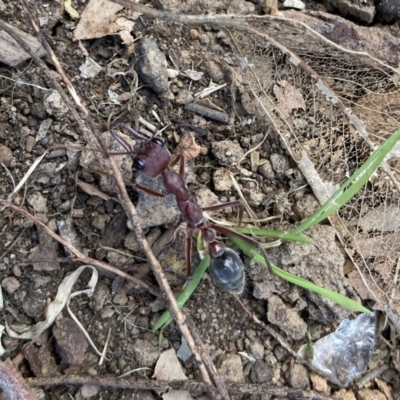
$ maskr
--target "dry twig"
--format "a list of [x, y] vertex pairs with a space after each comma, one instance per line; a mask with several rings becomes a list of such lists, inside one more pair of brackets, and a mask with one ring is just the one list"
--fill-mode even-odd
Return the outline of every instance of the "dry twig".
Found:
[[22, 399], [27, 400], [37, 400], [37, 397], [34, 393], [32, 389], [26, 382], [21, 375], [11, 360], [7, 359], [6, 361], [0, 363], [0, 387], [10, 400], [18, 400]]
[[[30, 378], [27, 380], [30, 385], [35, 387], [39, 386], [68, 385], [78, 385], [85, 384], [122, 389], [148, 390], [165, 391], [173, 389], [190, 391], [195, 393], [204, 392], [205, 388], [204, 383], [190, 380], [178, 381], [158, 381], [150, 380], [120, 379], [91, 376], [77, 376], [72, 375], [65, 376], [42, 378]], [[284, 387], [275, 388], [259, 384], [248, 384], [226, 383], [228, 391], [232, 393], [245, 394], [255, 396], [265, 394], [276, 397], [313, 400], [330, 400], [332, 398], [309, 391]]]

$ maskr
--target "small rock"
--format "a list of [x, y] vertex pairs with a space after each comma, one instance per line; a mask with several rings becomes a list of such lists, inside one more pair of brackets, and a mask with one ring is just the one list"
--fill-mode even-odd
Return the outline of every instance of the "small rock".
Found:
[[260, 360], [256, 360], [253, 364], [251, 369], [250, 378], [253, 383], [264, 383], [269, 382], [272, 380], [273, 376], [273, 371], [271, 367], [267, 364]]
[[258, 173], [260, 173], [263, 177], [267, 179], [272, 180], [275, 178], [275, 174], [272, 168], [272, 165], [270, 161], [268, 160], [260, 160], [260, 164], [258, 168]]
[[248, 204], [252, 207], [256, 207], [260, 205], [264, 200], [266, 196], [263, 192], [255, 190], [256, 189], [244, 189], [246, 188], [242, 189], [242, 190]]
[[94, 396], [98, 394], [100, 388], [99, 387], [99, 386], [87, 384], [83, 384], [80, 390], [80, 394], [81, 394], [83, 398], [89, 398]]
[[193, 101], [194, 100], [194, 96], [192, 94], [189, 90], [181, 90], [176, 97], [175, 102], [176, 100], [176, 103], [185, 105]]
[[140, 246], [137, 240], [136, 236], [134, 232], [130, 232], [125, 236], [124, 241], [124, 246], [128, 249], [132, 251], [136, 252], [140, 250]]
[[305, 4], [300, 0], [285, 0], [283, 4], [284, 7], [288, 8], [292, 8], [296, 9], [301, 10], [305, 9]]
[[134, 352], [137, 364], [143, 367], [152, 367], [159, 357], [161, 353], [161, 349], [157, 346], [153, 346], [153, 344], [147, 339], [141, 340], [143, 339], [137, 339], [134, 345]]
[[231, 189], [232, 187], [232, 181], [230, 177], [230, 175], [228, 171], [222, 168], [219, 168], [214, 172], [213, 179], [214, 186], [215, 190], [220, 191], [226, 191]]
[[107, 286], [103, 284], [98, 284], [96, 287], [95, 291], [90, 301], [89, 306], [92, 310], [97, 311], [102, 309], [110, 293], [108, 286]]
[[105, 307], [101, 312], [101, 319], [108, 319], [112, 317], [114, 315], [115, 311], [112, 307]]
[[202, 187], [196, 191], [195, 196], [197, 203], [200, 207], [206, 207], [218, 204], [219, 202], [218, 197], [210, 190], [208, 188]]
[[295, 203], [293, 206], [293, 210], [296, 215], [299, 219], [300, 221], [312, 215], [320, 206], [318, 201], [314, 195], [312, 194], [306, 194], [304, 195], [298, 199], [296, 199]]
[[319, 375], [314, 372], [311, 371], [309, 376], [312, 384], [312, 387], [316, 392], [321, 393], [328, 395], [330, 391], [330, 388], [326, 379]]
[[136, 66], [139, 75], [144, 82], [157, 93], [159, 94], [167, 92], [169, 88], [167, 66], [167, 62], [164, 54], [160, 50], [154, 40], [147, 38], [143, 38], [139, 44], [137, 49], [138, 55], [138, 59]]
[[66, 212], [66, 211], [70, 210], [71, 206], [71, 202], [70, 200], [66, 200], [57, 207], [57, 211], [60, 213]]
[[286, 332], [289, 336], [295, 340], [299, 340], [304, 338], [307, 329], [307, 325], [301, 317], [294, 311], [291, 308], [287, 307], [279, 297], [273, 294], [268, 301], [268, 312], [267, 316], [270, 323], [277, 325], [282, 331]]
[[209, 61], [207, 64], [208, 73], [211, 78], [213, 82], [220, 84], [224, 82], [225, 80], [225, 75], [222, 69], [219, 64], [213, 61]]
[[[11, 166], [13, 162], [13, 154], [11, 149], [1, 144], [0, 145], [0, 163], [3, 163], [7, 168], [11, 167]], [[4, 174], [4, 169], [3, 172]]]
[[16, 277], [20, 277], [22, 273], [20, 267], [17, 265], [12, 268], [13, 273]]
[[30, 195], [27, 199], [29, 205], [33, 207], [35, 211], [39, 213], [43, 213], [47, 212], [47, 201], [45, 197], [38, 191]]
[[111, 250], [106, 253], [106, 256], [110, 264], [115, 265], [113, 266], [121, 267], [130, 263], [131, 259], [131, 257], [125, 254], [115, 251]]
[[379, 2], [377, 6], [378, 17], [387, 23], [391, 23], [400, 20], [400, 4], [398, 0], [384, 0]]
[[254, 341], [250, 341], [250, 342], [247, 347], [247, 351], [257, 360], [262, 360], [264, 356], [264, 347], [259, 341], [255, 340]]
[[[66, 240], [73, 245], [76, 249], [80, 250], [81, 248], [80, 239], [76, 231], [73, 223], [71, 219], [68, 219], [62, 220], [61, 219], [56, 221], [58, 230], [61, 237]], [[74, 255], [73, 254], [68, 248], [64, 247], [65, 252], [68, 257], [72, 257]]]
[[188, 346], [186, 341], [184, 337], [182, 337], [182, 342], [177, 352], [177, 357], [181, 359], [181, 360], [185, 362], [191, 357], [192, 353], [189, 347]]
[[276, 14], [276, 13], [278, 10], [278, 0], [263, 0], [262, 6], [262, 10], [263, 10], [265, 14]]
[[[180, 213], [177, 207], [175, 196], [169, 195], [162, 197], [158, 197], [150, 195], [139, 189], [139, 198], [137, 206], [137, 210], [141, 223], [143, 229], [148, 229], [146, 228], [167, 224], [171, 224], [179, 218]], [[160, 179], [153, 179], [147, 178], [143, 173], [138, 173], [136, 176], [136, 183], [161, 193], [163, 192], [163, 187]]]
[[360, 2], [356, 2], [345, 0], [328, 0], [330, 1], [325, 3], [335, 7], [343, 17], [350, 16], [370, 24], [373, 20], [376, 12], [374, 0], [364, 0]]
[[195, 40], [199, 38], [199, 31], [196, 29], [190, 29], [189, 31], [189, 35], [191, 40]]
[[205, 33], [199, 35], [199, 40], [201, 44], [206, 46], [207, 45], [210, 43], [210, 37]]
[[62, 318], [56, 322], [56, 326], [53, 329], [53, 334], [55, 338], [57, 351], [61, 358], [63, 363], [74, 365], [82, 364], [85, 352], [88, 345], [85, 336], [82, 331], [76, 323], [76, 322], [68, 318]]
[[55, 177], [55, 172], [57, 165], [58, 164], [50, 162], [48, 163], [44, 163], [39, 166], [35, 172], [35, 180], [37, 183], [48, 184], [49, 180]]
[[229, 2], [229, 6], [227, 10], [227, 14], [240, 14], [244, 15], [249, 14], [253, 14], [255, 11], [255, 5], [252, 3], [247, 1], [239, 0], [232, 0]]
[[125, 291], [121, 290], [113, 297], [113, 303], [117, 305], [123, 305], [127, 304], [128, 300], [128, 297]]
[[297, 364], [292, 364], [287, 373], [286, 378], [288, 383], [292, 388], [299, 389], [305, 389], [309, 387], [309, 381], [308, 374], [306, 369], [303, 365]]
[[231, 354], [227, 353], [218, 358], [218, 372], [221, 378], [229, 382], [240, 383], [244, 381], [243, 371], [243, 367], [240, 355], [236, 354]]
[[334, 399], [339, 400], [356, 400], [356, 397], [353, 391], [351, 390], [341, 389], [337, 391], [332, 395], [333, 400]]
[[34, 277], [33, 275], [33, 280], [35, 289], [37, 289], [45, 285], [51, 281], [51, 277], [50, 276], [36, 275]]
[[32, 150], [36, 142], [35, 138], [34, 137], [29, 135], [29, 136], [26, 137], [25, 150], [30, 153]]
[[92, 221], [92, 226], [97, 229], [101, 231], [103, 231], [106, 225], [109, 221], [110, 220], [110, 216], [105, 214], [102, 214], [95, 216]]
[[272, 165], [273, 170], [278, 174], [283, 175], [287, 169], [289, 169], [290, 166], [289, 161], [286, 157], [275, 153], [270, 156], [270, 161]]
[[18, 280], [14, 277], [9, 277], [2, 280], [2, 286], [6, 291], [9, 295], [10, 294], [14, 293], [20, 286], [20, 284]]
[[69, 110], [68, 106], [65, 103], [62, 99], [60, 94], [55, 90], [50, 90], [45, 93], [43, 100], [43, 105], [48, 114], [53, 116], [60, 117], [67, 113]]
[[358, 393], [358, 397], [357, 395], [358, 400], [387, 400], [386, 396], [381, 392], [378, 390], [374, 389], [370, 389], [364, 388], [366, 389], [361, 389]]
[[226, 141], [214, 142], [212, 144], [212, 153], [218, 160], [221, 164], [233, 167], [237, 166], [242, 159], [244, 155], [244, 153], [242, 149], [238, 143], [233, 142], [229, 140], [224, 140]]

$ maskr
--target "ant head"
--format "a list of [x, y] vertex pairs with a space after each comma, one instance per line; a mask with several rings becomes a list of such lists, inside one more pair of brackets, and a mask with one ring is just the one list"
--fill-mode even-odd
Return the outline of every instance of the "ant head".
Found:
[[171, 156], [169, 152], [164, 145], [164, 142], [159, 138], [153, 138], [144, 142], [143, 142], [139, 148], [135, 152], [133, 157], [135, 169], [136, 168], [141, 171], [147, 176], [151, 178], [155, 178], [168, 168], [168, 166], [171, 160]]
[[129, 145], [116, 133], [111, 128], [110, 131], [114, 137], [127, 151], [133, 157], [135, 168], [143, 172], [148, 177], [153, 178], [159, 175], [168, 168], [171, 158], [169, 151], [165, 148], [164, 143], [160, 138], [154, 137], [149, 139], [138, 132], [126, 124], [121, 122], [119, 125], [126, 129], [130, 135], [134, 138], [142, 141], [141, 145], [133, 152]]

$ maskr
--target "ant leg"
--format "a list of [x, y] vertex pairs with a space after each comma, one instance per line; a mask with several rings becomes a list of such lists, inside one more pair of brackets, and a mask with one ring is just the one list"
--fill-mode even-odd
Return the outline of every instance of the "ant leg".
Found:
[[118, 142], [127, 152], [128, 154], [132, 154], [133, 152], [133, 151], [129, 144], [123, 139], [111, 128], [110, 127], [110, 132], [112, 135]]
[[184, 155], [181, 154], [180, 157], [180, 162], [179, 173], [184, 179], [185, 167], [185, 159]]
[[179, 173], [182, 177], [184, 177], [185, 161], [185, 159], [183, 155], [180, 155], [176, 157], [175, 158], [169, 165], [170, 168], [174, 167], [178, 162], [180, 162]]
[[231, 201], [233, 202], [229, 202], [203, 208], [201, 209], [204, 211], [210, 211], [210, 212], [222, 210], [222, 209], [230, 207], [239, 207], [239, 219], [238, 226], [240, 227], [242, 222], [244, 209], [241, 201]]
[[150, 195], [157, 197], [165, 197], [165, 195], [163, 194], [146, 187], [135, 183], [130, 184], [136, 189], [139, 190], [141, 190]]
[[266, 263], [266, 265], [270, 273], [274, 275], [273, 271], [272, 266], [267, 257], [265, 250], [260, 243], [253, 239], [241, 233], [237, 232], [234, 231], [226, 227], [214, 224], [210, 224], [210, 227], [216, 231], [227, 236], [232, 236], [240, 239], [248, 243], [261, 251]]
[[186, 245], [185, 249], [186, 267], [186, 272], [188, 278], [192, 275], [192, 270], [191, 266], [192, 260], [192, 240], [193, 228], [188, 225], [187, 224], [186, 233]]
[[210, 212], [217, 211], [230, 207], [237, 207], [242, 205], [241, 201], [231, 201], [233, 202], [228, 202], [211, 206], [206, 207], [202, 208], [202, 211], [208, 211]]
[[140, 140], [145, 141], [149, 140], [149, 138], [145, 136], [138, 132], [134, 129], [128, 125], [124, 123], [120, 123], [117, 125], [121, 126], [126, 129], [133, 138]]

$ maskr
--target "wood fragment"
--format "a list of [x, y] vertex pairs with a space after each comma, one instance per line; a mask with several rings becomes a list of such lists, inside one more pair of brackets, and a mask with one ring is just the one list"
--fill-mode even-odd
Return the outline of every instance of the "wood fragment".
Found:
[[185, 106], [185, 109], [192, 112], [220, 122], [227, 123], [228, 123], [229, 119], [229, 115], [200, 105], [196, 103], [190, 103]]
[[17, 400], [21, 399], [28, 400], [38, 400], [32, 389], [26, 382], [23, 378], [10, 359], [6, 359], [4, 362], [0, 362], [0, 386], [3, 391], [9, 400]]
[[[6, 64], [11, 66], [15, 66], [31, 57], [8, 33], [1, 29], [0, 30], [0, 60]], [[46, 53], [44, 49], [36, 38], [4, 22], [3, 22], [8, 28], [20, 36], [30, 48], [39, 57], [43, 57]]]

